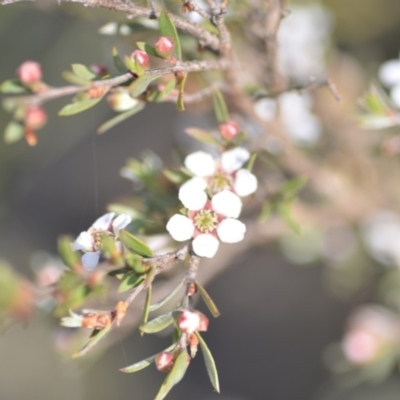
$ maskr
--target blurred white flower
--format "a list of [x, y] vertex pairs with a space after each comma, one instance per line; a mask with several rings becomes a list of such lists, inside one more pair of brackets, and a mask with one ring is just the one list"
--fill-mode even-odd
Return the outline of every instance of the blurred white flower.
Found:
[[390, 89], [390, 96], [392, 100], [397, 107], [400, 107], [400, 59], [393, 59], [388, 61], [387, 61], [382, 64], [378, 71], [378, 76], [380, 80], [386, 87]]
[[117, 237], [120, 229], [125, 228], [131, 221], [131, 217], [126, 214], [122, 214], [115, 218], [115, 213], [107, 213], [96, 220], [88, 230], [80, 233], [76, 240], [72, 244], [73, 250], [82, 250], [84, 253], [81, 259], [83, 267], [89, 271], [94, 269], [98, 264], [101, 252], [98, 247], [98, 235], [101, 233], [106, 233], [115, 237]]
[[[198, 186], [202, 186], [202, 190], [209, 188], [213, 194], [229, 188], [242, 198], [255, 192], [257, 188], [257, 178], [248, 169], [240, 168], [250, 159], [250, 153], [242, 147], [238, 147], [231, 150], [226, 151], [222, 153], [219, 159], [215, 159], [211, 154], [202, 151], [198, 151], [187, 156], [184, 162], [185, 166], [195, 177], [186, 182], [183, 186], [181, 190], [186, 187], [190, 188], [194, 183]], [[200, 204], [204, 200], [199, 200]]]
[[242, 204], [240, 198], [235, 194], [227, 190], [222, 191], [213, 196], [212, 201], [208, 200], [207, 196], [204, 191], [201, 181], [197, 180], [199, 186], [192, 182], [190, 186], [183, 186], [179, 193], [179, 197], [184, 206], [189, 210], [187, 216], [179, 214], [172, 216], [168, 222], [166, 228], [173, 238], [178, 241], [184, 241], [194, 238], [192, 245], [194, 251], [198, 256], [212, 258], [216, 253], [219, 246], [219, 241], [227, 243], [235, 243], [243, 240], [246, 229], [245, 225], [236, 219], [240, 215]]

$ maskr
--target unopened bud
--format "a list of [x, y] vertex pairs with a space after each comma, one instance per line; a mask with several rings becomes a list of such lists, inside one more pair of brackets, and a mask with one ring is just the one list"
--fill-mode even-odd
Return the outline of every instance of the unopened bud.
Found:
[[219, 130], [222, 137], [226, 139], [230, 140], [234, 138], [238, 135], [239, 131], [239, 128], [237, 123], [233, 121], [229, 121], [219, 125]]
[[155, 360], [155, 364], [157, 369], [160, 371], [165, 372], [169, 372], [174, 364], [174, 354], [170, 352], [163, 352], [158, 354]]
[[104, 65], [100, 64], [93, 64], [90, 66], [90, 70], [99, 77], [102, 77], [107, 75], [108, 74], [108, 70], [107, 69]]
[[190, 297], [194, 295], [197, 291], [197, 289], [195, 283], [191, 282], [189, 286], [187, 291], [187, 295]]
[[83, 316], [81, 324], [82, 327], [86, 328], [93, 329], [96, 327], [98, 318], [98, 315], [93, 313], [91, 313]]
[[200, 316], [197, 312], [187, 311], [183, 311], [179, 316], [177, 320], [177, 323], [178, 327], [181, 332], [191, 334], [199, 329], [200, 325]]
[[35, 107], [28, 107], [25, 112], [24, 119], [25, 126], [29, 129], [36, 130], [41, 128], [46, 124], [47, 120], [47, 115], [44, 109], [43, 108], [34, 106]]
[[87, 90], [88, 97], [92, 99], [99, 98], [103, 96], [107, 89], [104, 87], [93, 87]]
[[132, 60], [144, 70], [145, 70], [149, 69], [150, 65], [150, 62], [149, 57], [147, 53], [141, 50], [135, 50], [130, 56]]
[[116, 306], [115, 311], [115, 321], [118, 326], [124, 317], [125, 317], [128, 305], [129, 304], [124, 301], [119, 301]]
[[209, 320], [203, 313], [198, 312], [200, 318], [200, 322], [199, 326], [198, 331], [206, 331], [208, 330]]
[[115, 90], [107, 96], [107, 100], [110, 106], [114, 111], [119, 112], [126, 111], [131, 109], [137, 105], [139, 101], [137, 99], [133, 99], [126, 90]]
[[25, 139], [29, 146], [36, 146], [38, 139], [37, 141], [37, 136], [34, 130], [33, 130], [29, 128], [25, 128]]
[[20, 65], [20, 66], [17, 71], [17, 75], [20, 81], [24, 84], [30, 84], [35, 83], [41, 80], [42, 76], [42, 73], [40, 64], [36, 62], [32, 61], [27, 61]]
[[199, 341], [196, 335], [194, 334], [192, 334], [188, 336], [187, 341], [188, 344], [190, 349], [190, 354], [191, 358], [194, 358], [196, 356], [198, 348]]
[[173, 53], [175, 45], [173, 39], [169, 37], [166, 37], [162, 36], [156, 41], [155, 46], [155, 50], [157, 54], [161, 57], [165, 58], [169, 58]]

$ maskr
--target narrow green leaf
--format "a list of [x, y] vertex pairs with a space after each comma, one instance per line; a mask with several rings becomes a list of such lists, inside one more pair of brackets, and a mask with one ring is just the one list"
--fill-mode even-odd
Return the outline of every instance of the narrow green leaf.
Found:
[[124, 61], [126, 68], [138, 76], [142, 76], [144, 73], [144, 69], [137, 63], [128, 56], [125, 56]]
[[266, 222], [270, 217], [271, 216], [273, 207], [271, 202], [267, 200], [263, 205], [262, 210], [259, 217], [259, 221], [262, 222]]
[[302, 232], [301, 226], [299, 224], [294, 218], [292, 214], [291, 207], [290, 203], [284, 202], [280, 202], [282, 203], [278, 204], [277, 209], [278, 213], [285, 223], [293, 232], [299, 236], [301, 236]]
[[167, 313], [156, 318], [139, 327], [139, 328], [142, 333], [156, 333], [161, 331], [165, 329], [172, 324], [174, 320], [172, 315], [171, 313]]
[[115, 66], [119, 72], [126, 72], [126, 68], [124, 64], [119, 55], [118, 51], [116, 47], [113, 47], [112, 51], [113, 61]]
[[4, 141], [8, 144], [14, 143], [18, 141], [24, 137], [24, 129], [23, 125], [15, 121], [10, 121], [7, 125], [4, 132]]
[[219, 316], [220, 312], [214, 302], [209, 295], [202, 285], [197, 282], [196, 281], [196, 286], [199, 293], [211, 313], [215, 318]]
[[62, 77], [68, 82], [75, 85], [84, 86], [88, 86], [91, 84], [90, 80], [85, 79], [74, 74], [73, 72], [69, 71], [65, 71], [63, 72], [62, 73]]
[[145, 107], [145, 103], [140, 102], [131, 109], [116, 115], [112, 118], [100, 125], [97, 131], [98, 134], [102, 134], [109, 130], [120, 123], [127, 119], [143, 110]]
[[167, 179], [171, 182], [177, 185], [181, 185], [184, 181], [186, 181], [188, 176], [184, 173], [183, 172], [170, 169], [166, 168], [164, 168], [163, 167], [162, 172]]
[[152, 286], [150, 285], [147, 289], [146, 297], [142, 316], [141, 325], [143, 325], [147, 323], [150, 310], [150, 306], [152, 293]]
[[130, 273], [123, 279], [118, 289], [118, 293], [123, 293], [137, 286], [144, 281], [144, 276], [142, 275], [137, 275], [134, 273]]
[[184, 282], [184, 280], [181, 280], [177, 286], [167, 295], [163, 298], [157, 302], [151, 305], [150, 304], [149, 311], [151, 312], [156, 310], [162, 307], [163, 306], [176, 295], [183, 286]]
[[160, 76], [156, 75], [142, 75], [133, 81], [133, 82], [129, 87], [129, 92], [131, 96], [131, 97], [135, 98], [142, 94], [144, 92], [145, 92], [149, 84]]
[[[127, 373], [131, 373], [136, 372], [143, 369], [152, 364], [155, 360], [159, 353], [156, 354], [129, 366], [124, 368], [121, 368], [120, 371]], [[172, 350], [173, 350], [176, 345], [177, 344], [173, 344], [161, 352], [168, 352]]]
[[72, 237], [68, 236], [63, 236], [59, 238], [58, 243], [58, 251], [61, 257], [64, 264], [71, 268], [74, 268], [79, 262], [80, 264], [80, 258], [79, 254], [72, 249], [71, 244], [72, 243], [74, 239]]
[[10, 79], [1, 83], [0, 87], [0, 91], [1, 93], [10, 94], [17, 94], [26, 93], [27, 91], [25, 87], [21, 84], [19, 80], [15, 79]]
[[146, 244], [126, 230], [120, 230], [118, 235], [121, 242], [134, 252], [145, 257], [152, 257], [153, 253], [152, 251]]
[[86, 344], [77, 352], [72, 355], [73, 358], [77, 358], [82, 356], [86, 354], [94, 348], [100, 341], [102, 339], [110, 332], [113, 325], [111, 322], [109, 325], [104, 328], [100, 330], [97, 330], [98, 332], [97, 333], [93, 335], [94, 334], [96, 330], [95, 330], [92, 334], [92, 336]]
[[173, 54], [179, 61], [181, 58], [181, 47], [178, 34], [176, 28], [173, 23], [169, 16], [165, 10], [163, 10], [160, 14], [159, 21], [160, 27], [160, 31], [162, 36], [170, 37], [174, 42], [175, 45]]
[[229, 119], [229, 115], [225, 101], [223, 96], [220, 90], [215, 90], [213, 94], [213, 99], [214, 109], [217, 121], [220, 123], [227, 122]]
[[188, 367], [188, 355], [186, 351], [181, 351], [181, 352], [176, 359], [174, 364], [171, 370], [168, 374], [154, 400], [163, 400], [174, 386], [181, 381], [185, 374]]
[[181, 80], [179, 84], [179, 90], [177, 102], [177, 107], [178, 111], [184, 111], [185, 109], [183, 98], [184, 94], [184, 88], [187, 78], [188, 74], [185, 74]]
[[253, 170], [254, 164], [255, 162], [257, 157], [257, 153], [253, 153], [250, 158], [250, 159], [247, 164], [246, 168], [251, 172]]
[[95, 74], [86, 67], [85, 65], [81, 64], [73, 64], [71, 65], [73, 73], [77, 76], [83, 79], [85, 79], [89, 81], [94, 79], [95, 77], [96, 79], [96, 74]]
[[159, 94], [157, 101], [162, 101], [162, 99], [169, 95], [175, 87], [176, 85], [176, 78], [172, 78], [165, 86], [164, 88]]
[[208, 131], [198, 128], [194, 127], [190, 127], [185, 130], [185, 133], [192, 137], [200, 142], [216, 146], [219, 146], [220, 144]]
[[160, 58], [160, 57], [155, 50], [156, 49], [152, 46], [144, 42], [137, 42], [136, 44], [139, 49], [145, 52], [149, 55]]
[[94, 106], [101, 101], [101, 100], [103, 96], [98, 98], [92, 99], [88, 99], [81, 101], [73, 103], [68, 104], [61, 109], [58, 114], [61, 116], [68, 116], [76, 114], [84, 111]]
[[208, 347], [203, 339], [198, 332], [194, 332], [199, 341], [201, 347], [204, 360], [208, 375], [212, 385], [219, 394], [220, 390], [219, 384], [218, 373], [216, 367], [215, 362], [211, 353]]
[[283, 196], [285, 200], [293, 200], [296, 195], [306, 184], [308, 180], [309, 179], [305, 176], [300, 176], [286, 181], [279, 189], [279, 194], [280, 192]]

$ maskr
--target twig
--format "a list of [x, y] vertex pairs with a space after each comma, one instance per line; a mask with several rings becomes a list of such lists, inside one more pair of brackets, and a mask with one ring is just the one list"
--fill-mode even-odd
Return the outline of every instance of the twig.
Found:
[[184, 6], [186, 6], [190, 11], [198, 13], [201, 17], [207, 20], [210, 20], [211, 18], [211, 14], [209, 13], [201, 7], [194, 1], [187, 0], [184, 2]]

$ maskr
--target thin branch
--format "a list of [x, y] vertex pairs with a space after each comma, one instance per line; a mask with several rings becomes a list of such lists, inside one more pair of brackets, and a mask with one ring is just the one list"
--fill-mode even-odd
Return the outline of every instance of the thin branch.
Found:
[[201, 17], [207, 20], [210, 20], [211, 18], [211, 14], [201, 7], [194, 1], [187, 0], [184, 2], [184, 6], [191, 11], [194, 12], [198, 13]]

